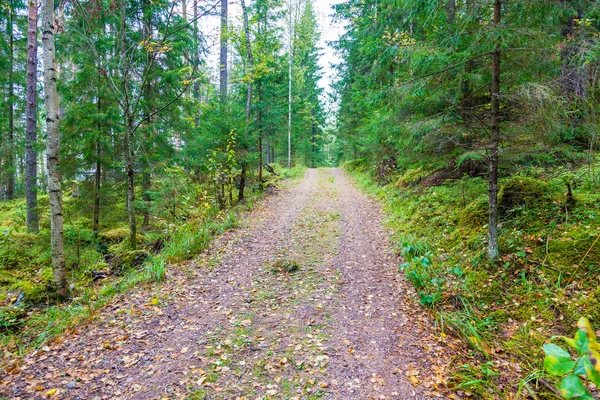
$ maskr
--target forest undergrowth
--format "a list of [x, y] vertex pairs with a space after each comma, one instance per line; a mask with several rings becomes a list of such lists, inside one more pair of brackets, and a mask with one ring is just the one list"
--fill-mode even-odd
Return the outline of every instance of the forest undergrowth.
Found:
[[421, 306], [433, 314], [439, 335], [456, 335], [469, 345], [470, 350], [454, 368], [449, 386], [458, 392], [484, 399], [506, 399], [519, 398], [550, 399], [561, 398], [556, 386], [558, 378], [545, 373], [543, 345], [556, 335], [572, 337], [580, 317], [586, 317], [596, 329], [600, 326], [600, 193], [594, 172], [598, 163], [566, 167], [551, 165], [543, 167], [519, 166], [518, 172], [507, 167], [500, 182], [500, 260], [492, 264], [486, 256], [487, 232], [487, 184], [484, 178], [466, 176], [456, 179], [456, 170], [407, 160], [404, 167], [400, 159], [397, 169], [383, 175], [365, 160], [358, 159], [345, 165], [362, 187], [382, 202], [389, 216], [387, 223], [394, 233], [393, 240], [405, 261], [398, 269], [416, 288]]
[[[106, 188], [101, 203], [112, 205], [101, 213], [99, 233], [92, 232], [90, 219], [93, 197], [89, 195], [86, 183], [70, 183], [65, 199], [65, 254], [71, 298], [68, 303], [57, 302], [53, 286], [49, 234], [49, 217], [41, 214], [39, 234], [27, 233], [24, 198], [4, 203], [0, 206], [0, 339], [3, 351], [0, 361], [42, 346], [62, 332], [96, 316], [99, 310], [118, 296], [139, 285], [150, 285], [163, 280], [169, 268], [179, 263], [195, 259], [211, 242], [215, 236], [238, 226], [241, 216], [254, 208], [264, 193], [256, 187], [240, 204], [233, 201], [225, 208], [219, 207], [207, 184], [186, 175], [182, 169], [174, 168], [166, 177], [159, 180], [153, 193], [149, 221], [138, 235], [138, 250], [131, 251], [128, 242], [129, 230], [127, 226], [126, 206], [119, 196], [122, 189], [118, 184]], [[278, 174], [267, 177], [264, 187], [282, 185], [281, 178], [294, 179], [302, 176], [304, 168], [281, 169], [276, 167]], [[39, 197], [41, 209], [48, 200], [48, 195]], [[139, 213], [139, 225], [143, 226], [144, 215]]]

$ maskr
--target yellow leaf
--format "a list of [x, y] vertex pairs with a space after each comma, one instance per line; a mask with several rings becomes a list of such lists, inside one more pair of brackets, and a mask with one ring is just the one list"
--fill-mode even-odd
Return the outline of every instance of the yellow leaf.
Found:
[[592, 328], [588, 319], [584, 317], [581, 317], [578, 322], [578, 328], [586, 332], [588, 337], [591, 342], [595, 342], [596, 340], [596, 336], [594, 331]]
[[58, 389], [56, 388], [52, 389], [51, 389], [46, 392], [46, 396], [49, 397], [51, 397], [57, 394], [58, 393]]
[[155, 306], [160, 304], [160, 302], [157, 298], [153, 298], [151, 301], [151, 305]]

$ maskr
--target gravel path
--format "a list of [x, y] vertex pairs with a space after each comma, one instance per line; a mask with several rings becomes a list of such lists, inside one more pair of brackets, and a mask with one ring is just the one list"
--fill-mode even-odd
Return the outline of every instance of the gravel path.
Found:
[[[308, 170], [301, 183], [268, 198], [249, 216], [245, 226], [221, 236], [199, 260], [171, 269], [166, 282], [158, 287], [138, 289], [105, 308], [94, 322], [78, 331], [68, 333], [58, 340], [24, 359], [16, 374], [0, 376], [0, 392], [10, 399], [51, 397], [69, 399], [152, 399], [175, 398], [206, 399], [424, 399], [444, 397], [435, 390], [444, 380], [443, 348], [433, 335], [430, 318], [414, 301], [410, 290], [395, 271], [399, 262], [389, 245], [378, 206], [358, 190], [340, 169]], [[295, 261], [301, 268], [292, 274], [279, 269]]]

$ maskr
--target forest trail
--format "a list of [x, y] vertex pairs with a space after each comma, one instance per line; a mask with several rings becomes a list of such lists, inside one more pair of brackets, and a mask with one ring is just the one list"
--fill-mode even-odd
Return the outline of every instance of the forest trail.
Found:
[[[446, 350], [433, 335], [430, 318], [411, 297], [409, 285], [401, 280], [396, 272], [399, 261], [393, 252], [381, 223], [382, 216], [377, 204], [360, 192], [339, 169], [308, 170], [301, 183], [267, 198], [259, 208], [249, 215], [243, 227], [220, 237], [198, 261], [171, 268], [166, 283], [153, 288], [139, 288], [105, 308], [94, 321], [77, 331], [70, 332], [32, 355], [25, 357], [18, 374], [1, 377], [0, 392], [11, 398], [110, 399], [114, 398], [137, 399], [187, 398], [196, 399], [289, 399], [427, 399], [443, 396], [434, 390], [443, 380], [447, 359], [443, 354]], [[301, 270], [290, 274], [273, 271], [275, 260], [296, 260]]]

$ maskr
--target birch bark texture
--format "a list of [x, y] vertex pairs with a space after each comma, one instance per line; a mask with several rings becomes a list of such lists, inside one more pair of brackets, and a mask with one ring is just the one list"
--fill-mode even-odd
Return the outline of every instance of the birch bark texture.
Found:
[[44, 85], [47, 139], [47, 150], [48, 186], [50, 209], [51, 235], [51, 247], [54, 282], [56, 286], [58, 297], [62, 299], [67, 298], [67, 285], [63, 238], [63, 213], [60, 166], [59, 103], [59, 98], [57, 90], [57, 80], [55, 50], [55, 25], [54, 0], [42, 0], [42, 16], [41, 20], [43, 51]]

